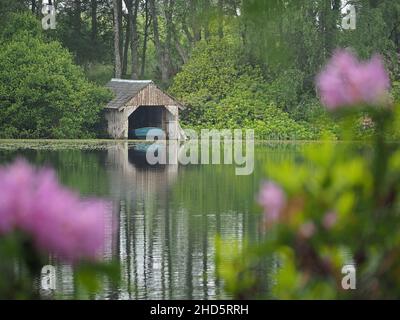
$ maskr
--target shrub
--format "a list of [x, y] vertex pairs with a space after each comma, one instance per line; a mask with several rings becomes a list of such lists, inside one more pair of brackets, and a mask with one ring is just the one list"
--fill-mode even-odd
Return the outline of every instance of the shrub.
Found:
[[396, 126], [400, 106], [392, 103], [389, 98], [388, 77], [382, 63], [374, 59], [369, 62], [375, 64], [373, 69], [367, 64], [361, 64], [351, 55], [346, 55], [344, 63], [336, 64], [337, 55], [323, 72], [320, 85], [327, 90], [321, 90], [321, 101], [333, 116], [345, 124], [341, 127], [346, 137], [354, 139], [361, 114], [366, 128], [373, 124], [373, 129], [368, 132], [369, 143], [339, 144], [323, 141], [317, 145], [307, 145], [297, 158], [266, 165], [265, 170], [268, 180], [263, 183], [257, 198], [262, 214], [259, 221], [263, 234], [258, 242], [241, 241], [241, 247], [219, 238], [216, 247], [219, 274], [223, 279], [228, 292], [236, 298], [327, 299], [393, 299], [399, 295], [400, 239], [398, 235], [399, 205], [400, 151], [398, 143], [394, 144], [387, 140], [387, 131]]
[[[289, 70], [269, 83], [264, 78], [260, 69], [255, 66], [243, 65], [236, 44], [227, 40], [201, 42], [194, 51], [190, 60], [176, 77], [170, 89], [171, 94], [183, 102], [187, 107], [182, 116], [183, 126], [197, 129], [208, 128], [228, 129], [247, 128], [255, 129], [257, 139], [291, 140], [295, 139], [306, 140], [319, 138], [323, 132], [327, 131], [334, 137], [333, 124], [321, 115], [316, 123], [312, 125], [306, 121], [307, 117], [302, 117], [296, 121], [291, 117], [299, 107], [295, 104], [299, 99], [303, 78], [302, 73], [296, 70]], [[309, 108], [314, 108], [313, 104], [306, 100], [301, 111], [302, 113]]]
[[[92, 84], [86, 80], [81, 69], [74, 65], [71, 54], [55, 41], [47, 42], [35, 31], [17, 28], [14, 34], [7, 31], [12, 29], [11, 25], [2, 35], [3, 42], [0, 57], [0, 138], [87, 138], [95, 136], [95, 129], [100, 120], [100, 116], [103, 106], [110, 98], [110, 94], [107, 90]], [[35, 17], [25, 15], [15, 15], [12, 21], [17, 24], [24, 20], [23, 26], [33, 26], [37, 25]]]

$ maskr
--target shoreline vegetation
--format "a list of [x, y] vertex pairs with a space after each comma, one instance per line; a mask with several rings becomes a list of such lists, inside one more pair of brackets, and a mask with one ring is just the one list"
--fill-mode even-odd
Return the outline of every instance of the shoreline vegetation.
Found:
[[[131, 140], [123, 139], [119, 140], [105, 139], [61, 139], [0, 139], [0, 150], [7, 150], [11, 151], [20, 150], [77, 150], [108, 150], [108, 149], [118, 145], [127, 145], [129, 149], [139, 145], [151, 145], [155, 143], [168, 145], [170, 144], [182, 146], [190, 141], [180, 141], [180, 142], [165, 140], [156, 141], [136, 140]], [[324, 145], [327, 143], [337, 146], [373, 146], [373, 142], [366, 140], [254, 140], [254, 147], [257, 148], [261, 147], [282, 146], [311, 146]], [[399, 141], [386, 141], [385, 144], [389, 146], [395, 146], [399, 144]], [[225, 142], [222, 139], [219, 145], [223, 146]]]
[[[119, 4], [114, 8], [102, 2], [83, 5], [80, 0], [71, 7], [57, 7], [57, 29], [44, 31], [41, 26], [41, 17], [39, 6], [30, 7], [25, 1], [16, 0], [12, 4], [0, 1], [0, 44], [2, 48], [0, 57], [0, 138], [30, 138], [73, 139], [106, 138], [102, 109], [112, 97], [111, 92], [103, 87], [111, 78], [136, 79], [150, 79], [186, 106], [181, 117], [182, 127], [196, 129], [254, 129], [256, 138], [264, 140], [294, 140], [347, 139], [341, 135], [341, 122], [329, 116], [321, 104], [315, 87], [317, 73], [338, 48], [351, 48], [363, 61], [379, 53], [388, 71], [392, 86], [392, 98], [400, 98], [400, 29], [397, 25], [395, 12], [400, 12], [400, 5], [388, 0], [377, 3], [365, 0], [357, 8], [357, 28], [351, 31], [342, 29], [339, 23], [343, 17], [339, 7], [324, 6], [324, 1], [293, 1], [272, 3], [261, 0], [244, 3], [226, 0], [201, 6], [180, 0], [171, 2], [169, 10], [157, 0], [135, 1], [117, 1], [131, 4], [125, 12]], [[354, 115], [351, 121], [359, 139], [371, 135], [374, 125], [361, 112]], [[396, 125], [388, 137], [396, 141], [400, 136], [400, 126]], [[324, 17], [322, 27], [315, 17]], [[398, 111], [394, 116], [400, 120]]]
[[[127, 284], [128, 290], [138, 292], [136, 285], [144, 282], [146, 299], [150, 280], [161, 283], [163, 297], [173, 299], [177, 291], [185, 292], [181, 297], [194, 298], [193, 291], [202, 291], [204, 299], [227, 296], [236, 299], [392, 299], [400, 296], [400, 238], [399, 233], [400, 179], [400, 1], [350, 0], [343, 9], [343, 0], [255, 0], [249, 1], [227, 0], [145, 0], [59, 1], [44, 8], [57, 20], [55, 29], [42, 25], [42, 0], [0, 0], [0, 299], [43, 299], [37, 280], [43, 266], [65, 262], [70, 267], [73, 299], [94, 298], [106, 287], [114, 292], [106, 298], [124, 298], [121, 289]], [[107, 127], [119, 137], [148, 125], [143, 122], [154, 122], [154, 127], [170, 128], [167, 137], [173, 138], [180, 127], [197, 134], [202, 130], [249, 130], [233, 148], [223, 150], [224, 166], [197, 165], [222, 163], [218, 144], [188, 142], [129, 140], [108, 140]], [[119, 102], [110, 117], [104, 109], [114, 96], [104, 85], [111, 79], [150, 80], [174, 99], [165, 103], [143, 87], [129, 86], [114, 98]], [[138, 122], [126, 109], [145, 106], [149, 107]], [[355, 18], [358, 23], [348, 30], [343, 21]], [[164, 114], [148, 109], [162, 105], [169, 109]], [[353, 13], [349, 18], [343, 11], [351, 6]], [[107, 126], [105, 118], [117, 120]], [[177, 113], [178, 104], [186, 107]], [[215, 290], [208, 286], [214, 279]], [[143, 266], [133, 267], [138, 260]]]

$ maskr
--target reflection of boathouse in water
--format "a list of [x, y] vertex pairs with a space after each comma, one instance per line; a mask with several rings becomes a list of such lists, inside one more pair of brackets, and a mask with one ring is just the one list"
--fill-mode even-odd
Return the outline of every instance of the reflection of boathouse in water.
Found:
[[[112, 201], [114, 219], [112, 219], [115, 233], [108, 232], [108, 243], [104, 255], [108, 260], [112, 258], [121, 262], [121, 271], [122, 285], [117, 288], [107, 282], [102, 293], [96, 298], [119, 299], [193, 299], [226, 298], [221, 283], [216, 276], [215, 251], [214, 241], [216, 233], [242, 243], [245, 234], [258, 235], [255, 231], [257, 215], [250, 215], [245, 201], [238, 200], [243, 206], [226, 202], [224, 196], [233, 192], [232, 187], [226, 183], [227, 176], [209, 166], [180, 167], [176, 164], [150, 166], [143, 161], [148, 145], [118, 141], [107, 146], [106, 154], [102, 151], [97, 153], [105, 167], [109, 187], [108, 196]], [[57, 288], [61, 288], [66, 294], [74, 294], [74, 277], [72, 267], [62, 266], [57, 277]], [[164, 141], [157, 144], [159, 153], [168, 153], [169, 163], [176, 163], [173, 158], [184, 151], [184, 147], [175, 141]], [[204, 195], [205, 190], [213, 195], [215, 203], [210, 202], [210, 194]], [[226, 172], [233, 180], [234, 170]], [[104, 170], [97, 173], [104, 174]], [[212, 175], [205, 174], [212, 171]]]
[[[168, 189], [176, 180], [178, 172], [178, 161], [177, 163], [179, 148], [180, 144], [176, 141], [170, 141], [168, 142], [161, 142], [154, 144], [139, 143], [131, 144], [127, 142], [117, 143], [108, 149], [107, 161], [110, 166], [110, 184], [111, 193], [119, 194], [129, 194], [136, 198], [146, 195], [146, 196], [157, 193], [162, 193]], [[149, 149], [155, 154], [159, 156], [165, 156], [170, 164], [166, 165], [163, 164], [149, 165], [146, 159], [146, 154]]]
[[[123, 262], [121, 275], [126, 287], [109, 298], [116, 299], [178, 299], [189, 298], [204, 299], [210, 296], [222, 298], [227, 298], [216, 275], [215, 252], [214, 240], [215, 234], [234, 234], [236, 239], [242, 241], [243, 228], [250, 228], [254, 225], [245, 223], [245, 213], [231, 211], [221, 212], [205, 209], [204, 199], [198, 198], [200, 194], [191, 192], [199, 189], [195, 186], [185, 186], [180, 183], [186, 174], [198, 172], [198, 167], [193, 170], [181, 167], [179, 171], [177, 159], [185, 147], [176, 141], [160, 142], [158, 151], [166, 154], [169, 164], [152, 166], [144, 162], [146, 146], [125, 141], [114, 145], [109, 149], [107, 158], [109, 174], [110, 189], [116, 207], [114, 211], [117, 215], [117, 232], [113, 240], [111, 255]], [[196, 199], [196, 210], [185, 202], [181, 201], [185, 199]], [[209, 181], [211, 190], [215, 187], [215, 180]], [[201, 170], [207, 170], [205, 165]], [[146, 147], [155, 146], [150, 144]]]
[[[153, 166], [144, 162], [146, 146], [139, 144], [133, 144], [126, 142], [117, 143], [109, 149], [107, 159], [109, 171], [110, 190], [114, 200], [114, 211], [117, 215], [117, 232], [113, 239], [113, 243], [110, 254], [117, 259], [123, 262], [121, 275], [126, 287], [110, 299], [169, 299], [190, 297], [205, 298], [210, 290], [219, 295], [220, 285], [215, 276], [215, 266], [214, 262], [215, 252], [209, 237], [216, 229], [215, 222], [208, 221], [207, 215], [196, 217], [178, 202], [173, 201], [174, 186], [178, 183], [178, 163], [177, 158], [182, 147], [178, 142], [169, 141], [158, 144], [158, 152], [167, 154], [168, 162], [176, 164], [158, 165]], [[194, 243], [200, 234], [203, 238], [201, 247], [195, 247]], [[230, 222], [222, 222], [218, 225], [229, 226]], [[197, 276], [201, 274], [207, 275], [203, 277]], [[155, 146], [150, 144], [146, 147]]]

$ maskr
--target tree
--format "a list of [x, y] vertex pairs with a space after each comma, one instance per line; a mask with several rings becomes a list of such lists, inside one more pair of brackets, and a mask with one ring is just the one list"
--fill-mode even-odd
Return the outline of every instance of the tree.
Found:
[[94, 43], [97, 39], [98, 28], [97, 17], [97, 11], [98, 5], [97, 0], [91, 0], [91, 25], [92, 31], [91, 29], [92, 40]]
[[139, 61], [138, 57], [139, 55], [138, 50], [139, 46], [138, 43], [139, 41], [137, 29], [137, 20], [139, 8], [139, 0], [126, 0], [125, 2], [127, 7], [128, 13], [127, 36], [125, 45], [127, 49], [130, 42], [131, 54], [131, 79], [138, 79], [139, 71]]
[[147, 48], [149, 33], [149, 29], [151, 25], [151, 19], [149, 11], [149, 0], [145, 0], [144, 7], [144, 19], [143, 38], [143, 42], [141, 58], [141, 68], [140, 77], [143, 78], [145, 73], [146, 61]]
[[120, 38], [121, 34], [120, 33], [120, 19], [119, 0], [113, 0], [114, 25], [114, 51], [115, 67], [114, 65], [115, 73], [115, 78], [121, 78], [122, 76], [122, 66], [121, 55]]
[[161, 42], [159, 26], [158, 17], [155, 0], [149, 0], [150, 11], [152, 16], [152, 19], [154, 42], [156, 50], [156, 54], [159, 68], [161, 73], [161, 83], [166, 84], [168, 80], [168, 68], [166, 59], [166, 55], [165, 48], [162, 42]]
[[[400, 79], [400, 22], [400, 4], [396, 1], [357, 0], [351, 2], [356, 6], [357, 18], [357, 30], [344, 30], [341, 26], [342, 13], [341, 0], [255, 0], [249, 1], [231, 0], [57, 0], [57, 29], [46, 31], [47, 38], [58, 40], [73, 53], [76, 63], [84, 67], [88, 75], [97, 82], [106, 82], [112, 76], [114, 67], [114, 76], [135, 79], [149, 77], [166, 88], [171, 84], [175, 75], [190, 62], [193, 51], [202, 40], [210, 42], [238, 39], [237, 63], [241, 65], [247, 64], [261, 67], [265, 81], [270, 84], [271, 99], [283, 110], [289, 112], [295, 120], [306, 119], [309, 109], [315, 106], [315, 74], [337, 47], [352, 47], [361, 57], [366, 58], [377, 52], [383, 55], [394, 81]], [[12, 1], [0, 0], [0, 26], [6, 26], [8, 12], [25, 10], [36, 11], [40, 20], [41, 1], [16, 0]], [[196, 77], [203, 78], [202, 72], [197, 72]], [[123, 2], [128, 10], [122, 12]]]
[[[57, 42], [44, 40], [40, 24], [31, 14], [18, 14], [11, 17], [8, 29], [1, 34], [2, 49], [0, 53], [0, 138], [83, 138], [94, 137], [101, 119], [101, 114], [104, 104], [112, 97], [106, 89], [97, 87], [86, 80], [80, 67], [74, 66], [71, 54]], [[13, 30], [12, 35], [8, 30]]]
[[218, 27], [218, 35], [220, 39], [222, 39], [224, 35], [223, 24], [223, 0], [218, 0], [218, 16], [219, 20]]

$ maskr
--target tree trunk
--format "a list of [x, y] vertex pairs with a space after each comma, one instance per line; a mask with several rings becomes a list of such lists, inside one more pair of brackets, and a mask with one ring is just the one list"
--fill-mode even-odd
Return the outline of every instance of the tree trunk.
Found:
[[98, 27], [97, 22], [97, 0], [91, 0], [91, 37], [94, 42], [97, 38]]
[[[38, 0], [36, 3], [36, 12], [35, 12], [38, 17], [41, 17], [42, 13], [41, 12], [43, 6], [43, 2], [42, 0]], [[49, 3], [50, 5], [50, 0]]]
[[[122, 68], [122, 75], [127, 75], [128, 54], [129, 46], [131, 42], [131, 28], [132, 22], [131, 15], [128, 11], [128, 14], [126, 18], [127, 24], [125, 35], [124, 47], [123, 51]], [[125, 3], [130, 1], [131, 0], [126, 0]]]
[[321, 1], [320, 4], [319, 15], [318, 20], [320, 28], [323, 47], [323, 56], [326, 60], [332, 53], [336, 45], [336, 38], [337, 28], [339, 20], [340, 14], [341, 0], [331, 0], [329, 1]]
[[188, 54], [186, 50], [182, 45], [180, 42], [179, 35], [179, 33], [177, 32], [175, 24], [172, 23], [172, 34], [173, 34], [176, 51], [177, 51], [184, 65], [188, 60]]
[[81, 0], [75, 0], [74, 3], [74, 24], [75, 30], [78, 35], [80, 35], [81, 31], [81, 12], [82, 14]]
[[171, 53], [173, 44], [173, 35], [174, 31], [173, 18], [173, 12], [175, 4], [175, 0], [164, 0], [164, 8], [166, 24], [166, 38], [164, 48], [164, 63], [167, 69], [168, 77], [169, 78], [172, 73]]
[[223, 26], [224, 22], [224, 14], [223, 9], [224, 1], [222, 0], [218, 0], [218, 35], [221, 40], [224, 36], [224, 30]]
[[189, 0], [189, 6], [190, 4], [189, 10], [191, 18], [191, 29], [192, 27], [194, 37], [194, 41], [196, 42], [200, 41], [202, 37], [201, 32], [201, 27], [199, 9], [199, 0]]
[[36, 12], [36, 0], [32, 0], [31, 3], [31, 10], [34, 15]]
[[138, 51], [139, 45], [139, 41], [137, 29], [137, 19], [140, 1], [138, 0], [130, 0], [130, 6], [128, 9], [131, 20], [130, 28], [131, 38], [131, 79], [138, 79], [139, 69], [139, 63], [138, 58], [139, 54]]
[[[123, 34], [124, 36], [123, 27], [123, 19], [122, 4], [122, 0], [118, 0], [117, 6], [118, 10], [118, 16], [119, 24], [118, 22], [119, 34], [119, 47], [121, 65], [121, 69], [122, 69], [123, 53], [124, 43], [123, 38], [124, 40]], [[122, 73], [122, 70], [121, 71]]]
[[191, 47], [195, 46], [194, 45], [194, 37], [191, 33], [185, 20], [183, 20], [182, 23], [182, 29], [186, 36], [189, 43], [190, 43]]
[[148, 31], [151, 24], [151, 22], [148, 5], [148, 0], [146, 0], [145, 3], [145, 20], [144, 31], [143, 44], [141, 62], [141, 68], [140, 77], [143, 78], [145, 73], [146, 61], [147, 44], [148, 38]]
[[120, 41], [120, 26], [119, 24], [120, 22], [118, 4], [118, 0], [113, 0], [114, 25], [114, 49], [115, 67], [114, 65], [115, 71], [115, 78], [121, 78], [122, 73], [121, 66], [121, 62]]
[[181, 45], [177, 36], [177, 34], [174, 34], [175, 38], [175, 47], [184, 65], [185, 64], [186, 64], [189, 58], [188, 59], [188, 55], [184, 47]]
[[203, 8], [204, 14], [202, 15], [206, 17], [204, 19], [203, 17], [204, 25], [204, 36], [206, 40], [209, 40], [211, 36], [210, 29], [210, 11], [211, 5], [210, 0], [204, 0], [204, 4]]
[[155, 0], [149, 0], [151, 15], [152, 13], [153, 27], [154, 39], [154, 43], [156, 48], [156, 52], [158, 63], [161, 73], [161, 80], [163, 84], [166, 84], [168, 80], [168, 69], [164, 62], [164, 49], [160, 39], [158, 23], [158, 19], [156, 9]]

